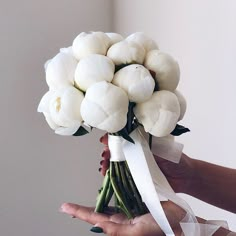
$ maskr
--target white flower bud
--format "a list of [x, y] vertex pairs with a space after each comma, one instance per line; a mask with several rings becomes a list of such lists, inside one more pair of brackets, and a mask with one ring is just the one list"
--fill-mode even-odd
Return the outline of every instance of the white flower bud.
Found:
[[105, 33], [110, 39], [110, 46], [123, 40], [124, 39], [122, 35], [118, 34], [119, 33], [107, 32], [109, 33]]
[[185, 114], [187, 106], [187, 103], [185, 98], [181, 92], [177, 90], [175, 90], [174, 93], [177, 97], [180, 105], [180, 115], [179, 120], [182, 120]]
[[137, 32], [132, 34], [126, 38], [127, 41], [131, 41], [135, 42], [140, 45], [145, 49], [146, 53], [151, 50], [158, 49], [158, 46], [155, 41], [150, 38], [142, 32]]
[[116, 66], [117, 65], [133, 63], [143, 64], [144, 59], [145, 55], [145, 49], [141, 46], [138, 44], [134, 42], [131, 42], [124, 40], [115, 44], [110, 47], [107, 53], [107, 56], [112, 59]]
[[129, 103], [128, 98], [125, 92], [120, 88], [112, 84], [104, 81], [93, 84], [90, 88], [89, 86], [84, 99], [81, 105], [81, 114], [84, 121], [91, 126], [105, 131], [110, 133], [114, 133], [120, 130], [125, 126], [127, 121], [128, 103]]
[[162, 52], [158, 50], [152, 50], [147, 53], [144, 63], [144, 66], [148, 69], [154, 71], [156, 74], [156, 79], [158, 83], [160, 90], [166, 90], [173, 91], [177, 88], [179, 81], [180, 75], [180, 71], [178, 63], [169, 55], [166, 53]]
[[88, 33], [82, 32], [74, 39], [72, 47], [73, 52], [75, 57], [79, 60], [91, 54], [98, 54], [105, 55], [107, 52], [108, 48], [110, 45], [110, 40], [108, 36], [105, 33], [101, 32], [92, 32]]
[[128, 95], [130, 101], [138, 103], [143, 102], [149, 99], [153, 93], [155, 85], [154, 79], [153, 78], [150, 73], [144, 66], [137, 64], [132, 64], [121, 69], [116, 73], [113, 80], [112, 79], [112, 83], [120, 87], [124, 90], [125, 90]]
[[177, 123], [180, 113], [180, 106], [177, 98], [175, 94], [169, 91], [164, 90], [158, 91], [153, 93], [152, 97], [146, 102], [137, 104], [134, 108], [134, 113], [140, 123], [143, 124], [145, 131], [157, 137], [161, 137], [169, 135], [174, 129]]
[[105, 56], [96, 54], [92, 54], [80, 60], [77, 66], [75, 73], [75, 86], [83, 91], [86, 91], [92, 84], [100, 81], [104, 81], [111, 82], [113, 78], [114, 74], [115, 66], [111, 59]]
[[45, 116], [46, 120], [51, 128], [55, 130], [56, 133], [63, 135], [72, 135], [77, 131], [80, 126], [82, 122], [82, 118], [80, 112], [80, 106], [82, 101], [84, 97], [83, 93], [71, 86], [72, 87], [67, 87], [60, 90], [54, 91], [48, 91], [42, 98], [38, 107], [38, 112], [42, 112]]
[[73, 86], [74, 84], [74, 75], [76, 67], [78, 62], [73, 56], [70, 52], [69, 50], [63, 49], [63, 50], [50, 60], [47, 61], [45, 65], [46, 76], [46, 80], [50, 90], [57, 90], [67, 86]]

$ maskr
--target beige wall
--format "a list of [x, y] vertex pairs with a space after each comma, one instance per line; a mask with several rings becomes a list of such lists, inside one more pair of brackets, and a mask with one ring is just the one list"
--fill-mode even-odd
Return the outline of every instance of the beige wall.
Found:
[[[0, 14], [0, 69], [1, 73], [0, 100], [1, 113], [0, 154], [0, 236], [62, 236], [95, 235], [89, 232], [90, 226], [72, 219], [58, 212], [59, 207], [62, 203], [67, 201], [84, 203], [90, 205], [94, 204], [97, 191], [102, 179], [97, 171], [100, 159], [99, 155], [101, 147], [98, 142], [99, 132], [84, 138], [62, 137], [54, 134], [47, 125], [42, 115], [36, 112], [38, 103], [47, 89], [43, 66], [45, 61], [55, 55], [61, 47], [69, 46], [76, 35], [81, 31], [98, 30], [111, 31], [110, 16], [110, 0], [104, 0], [46, 0], [30, 0], [14, 1], [1, 1]], [[92, 148], [86, 149], [90, 144]]]
[[[235, 148], [236, 132], [236, 111], [235, 107], [236, 95], [235, 90], [236, 84], [235, 80], [236, 76], [235, 68], [236, 64], [235, 56], [236, 52], [236, 29], [235, 25], [236, 19], [236, 1], [232, 0], [201, 0], [197, 1], [193, 0], [181, 0], [177, 1], [169, 0], [147, 0], [143, 1], [133, 0], [116, 0], [114, 6], [115, 11], [114, 16], [114, 30], [126, 35], [136, 31], [144, 31], [158, 42], [160, 48], [176, 57], [179, 62], [181, 69], [181, 82], [179, 88], [186, 96], [188, 103], [187, 113], [182, 123], [192, 129], [190, 133], [179, 138], [185, 145], [185, 152], [193, 157], [229, 167], [236, 168]], [[185, 197], [191, 205], [195, 213], [203, 217], [211, 219], [226, 219], [229, 223], [232, 229], [236, 230], [236, 216], [205, 204], [199, 201]]]

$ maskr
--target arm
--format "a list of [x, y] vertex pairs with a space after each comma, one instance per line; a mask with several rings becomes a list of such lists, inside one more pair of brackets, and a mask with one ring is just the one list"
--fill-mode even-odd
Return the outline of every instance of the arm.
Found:
[[197, 198], [203, 201], [226, 210], [236, 213], [236, 205], [235, 201], [236, 197], [236, 192], [235, 188], [236, 184], [236, 170], [216, 165], [206, 162], [198, 160], [193, 159], [184, 154], [182, 154], [181, 160], [178, 164], [165, 160], [157, 156], [155, 156], [156, 161], [160, 168], [167, 178], [170, 184], [175, 191], [187, 194]]
[[191, 164], [193, 168], [193, 174], [191, 180], [191, 185], [187, 188], [185, 193], [218, 207], [232, 212], [236, 213], [236, 205], [235, 201], [236, 197], [236, 192], [235, 188], [236, 184], [236, 170], [216, 165], [202, 161], [198, 160], [191, 159]]

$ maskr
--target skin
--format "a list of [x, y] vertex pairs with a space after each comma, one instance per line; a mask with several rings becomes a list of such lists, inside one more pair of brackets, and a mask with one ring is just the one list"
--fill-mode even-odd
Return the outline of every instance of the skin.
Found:
[[[96, 213], [94, 212], [94, 208], [82, 206], [75, 204], [70, 203], [66, 203], [61, 206], [61, 211], [70, 215], [71, 216], [87, 222], [98, 227], [102, 228], [104, 233], [111, 236], [148, 236], [165, 235], [150, 214], [146, 214], [135, 218], [131, 220], [127, 219], [125, 215], [120, 213], [118, 214], [112, 213], [112, 211], [108, 211], [106, 214]], [[173, 203], [171, 202], [165, 202], [163, 205], [166, 215], [171, 225], [176, 236], [180, 236], [182, 231], [179, 225], [179, 221], [185, 216], [185, 212]]]
[[[172, 163], [157, 156], [154, 156], [157, 164], [165, 175], [174, 191], [178, 193], [185, 193], [218, 207], [236, 213], [235, 198], [236, 200], [236, 191], [234, 191], [236, 184], [236, 170], [219, 166], [191, 158], [184, 154], [183, 153], [179, 164]], [[106, 214], [94, 213], [94, 208], [86, 207], [71, 203], [64, 203], [61, 207], [61, 211], [71, 216], [87, 222], [98, 227], [102, 228], [104, 233], [110, 236], [129, 236], [133, 235], [140, 236], [160, 236], [165, 235], [150, 214], [146, 214], [129, 220], [122, 214], [113, 213], [110, 208]], [[182, 235], [181, 227], [179, 223], [184, 217], [186, 213], [179, 207], [170, 201], [161, 203], [170, 224], [176, 236]], [[102, 155], [103, 160], [100, 162], [101, 166], [99, 170], [104, 175], [108, 166], [110, 155], [108, 144], [108, 139], [107, 134], [100, 138], [100, 142], [104, 144], [104, 149]], [[231, 235], [236, 235], [236, 233], [234, 233], [224, 228], [219, 228], [214, 234], [214, 236], [226, 236], [231, 232]], [[198, 222], [203, 224], [207, 221], [198, 217], [197, 217]]]

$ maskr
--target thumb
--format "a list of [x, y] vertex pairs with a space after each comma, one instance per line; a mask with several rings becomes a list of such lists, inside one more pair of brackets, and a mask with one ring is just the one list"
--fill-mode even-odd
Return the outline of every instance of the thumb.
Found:
[[134, 233], [135, 229], [134, 225], [130, 224], [119, 224], [114, 222], [108, 221], [104, 221], [96, 224], [95, 226], [98, 227], [102, 228], [104, 233], [108, 235], [117, 236], [131, 236], [138, 235]]

